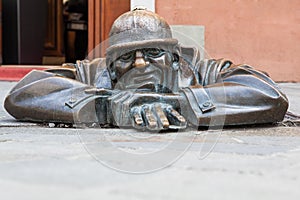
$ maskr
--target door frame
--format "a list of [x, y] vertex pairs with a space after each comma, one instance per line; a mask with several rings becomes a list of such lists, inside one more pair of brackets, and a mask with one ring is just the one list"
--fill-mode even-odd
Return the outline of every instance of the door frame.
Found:
[[88, 58], [90, 59], [99, 57], [103, 57], [105, 54], [105, 45], [99, 48], [95, 48], [100, 44], [105, 41], [108, 37], [111, 26], [116, 18], [122, 14], [130, 10], [130, 0], [88, 0], [88, 14], [89, 12], [88, 19], [88, 51], [89, 53]]

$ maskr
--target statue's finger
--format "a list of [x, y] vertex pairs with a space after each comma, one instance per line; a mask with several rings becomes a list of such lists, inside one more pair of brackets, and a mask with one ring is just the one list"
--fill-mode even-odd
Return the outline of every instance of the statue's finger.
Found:
[[137, 107], [136, 107], [131, 110], [131, 114], [133, 118], [133, 126], [138, 129], [142, 129], [144, 127], [144, 123], [141, 112], [141, 108]]
[[151, 109], [152, 108], [148, 105], [145, 105], [144, 107], [143, 105], [142, 112], [144, 116], [146, 128], [150, 130], [158, 130], [158, 125], [157, 120], [155, 116], [155, 115]]
[[154, 107], [156, 113], [158, 124], [159, 122], [160, 129], [168, 129], [170, 124], [169, 123], [168, 119], [163, 109], [161, 104], [157, 103], [159, 104], [155, 104]]
[[132, 96], [130, 95], [132, 94], [123, 92], [123, 93], [114, 96], [110, 98], [110, 101], [111, 111], [116, 125], [120, 127], [125, 126], [130, 126], [131, 124], [131, 119], [129, 118], [129, 114], [130, 110], [122, 103], [125, 101]]
[[169, 128], [179, 129], [186, 128], [187, 124], [187, 122], [185, 118], [181, 115], [173, 108], [170, 106], [166, 108], [165, 108], [170, 125]]

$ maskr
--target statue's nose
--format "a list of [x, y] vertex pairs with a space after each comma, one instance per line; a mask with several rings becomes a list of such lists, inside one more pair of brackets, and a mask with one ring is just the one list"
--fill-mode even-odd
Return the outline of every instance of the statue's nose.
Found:
[[144, 58], [143, 53], [140, 51], [136, 51], [135, 61], [134, 63], [134, 67], [141, 68], [142, 68], [146, 66], [150, 63], [148, 62], [146, 62]]

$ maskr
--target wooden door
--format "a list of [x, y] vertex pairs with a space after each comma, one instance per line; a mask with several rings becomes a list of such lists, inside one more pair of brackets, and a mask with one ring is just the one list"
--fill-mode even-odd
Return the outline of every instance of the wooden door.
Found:
[[[130, 0], [88, 0], [89, 15], [88, 22], [88, 51], [90, 52], [95, 49], [96, 46], [107, 39], [111, 26], [116, 18], [122, 14], [130, 10]], [[96, 57], [104, 56], [104, 53], [101, 53], [101, 50], [94, 51], [90, 56], [95, 58]]]
[[44, 49], [44, 56], [63, 56], [63, 19], [62, 12], [63, 10], [62, 5], [63, 5], [62, 0], [48, 0], [48, 10], [46, 39], [45, 38]]

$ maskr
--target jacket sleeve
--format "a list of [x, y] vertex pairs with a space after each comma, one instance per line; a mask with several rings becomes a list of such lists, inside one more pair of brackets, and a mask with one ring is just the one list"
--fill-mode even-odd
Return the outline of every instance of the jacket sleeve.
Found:
[[42, 122], [74, 123], [88, 123], [99, 122], [99, 117], [97, 114], [96, 101], [99, 101], [101, 95], [99, 96], [92, 92], [86, 92], [89, 91], [93, 91], [93, 87], [70, 78], [67, 78], [60, 75], [44, 71], [36, 71], [34, 70], [22, 79], [11, 91], [5, 99], [4, 107], [12, 116], [19, 120]]
[[283, 119], [288, 107], [288, 101], [286, 96], [282, 93], [278, 87], [266, 74], [256, 70], [249, 66], [245, 65], [235, 65], [231, 62], [223, 59], [219, 60], [210, 59], [202, 61], [199, 65], [197, 72], [199, 84], [188, 87], [182, 89], [182, 93], [187, 100], [187, 109], [183, 110], [183, 115], [193, 124], [199, 126], [207, 126], [255, 124], [279, 122]]

